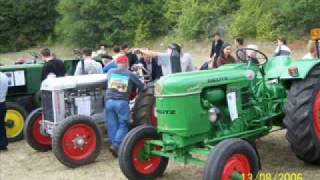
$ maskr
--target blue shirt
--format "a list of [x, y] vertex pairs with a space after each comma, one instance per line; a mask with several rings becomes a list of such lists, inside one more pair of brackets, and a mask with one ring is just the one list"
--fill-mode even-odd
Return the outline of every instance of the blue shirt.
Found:
[[113, 99], [124, 100], [129, 101], [129, 98], [132, 91], [136, 88], [140, 91], [143, 87], [144, 86], [143, 82], [139, 80], [138, 76], [137, 76], [128, 70], [126, 69], [115, 68], [117, 69], [111, 69], [108, 74], [107, 77], [107, 82], [106, 99]]
[[4, 73], [0, 72], [0, 103], [1, 103], [5, 102], [8, 89], [8, 78]]
[[106, 65], [103, 69], [103, 73], [106, 74], [112, 69], [113, 69], [117, 68], [117, 66], [115, 62], [111, 62], [110, 64]]

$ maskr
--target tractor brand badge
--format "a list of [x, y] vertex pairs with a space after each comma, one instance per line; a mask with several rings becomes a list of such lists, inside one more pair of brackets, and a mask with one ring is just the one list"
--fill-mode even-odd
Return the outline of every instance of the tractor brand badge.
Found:
[[218, 78], [213, 78], [208, 80], [208, 83], [210, 83], [222, 81], [228, 80], [228, 78], [226, 77], [220, 77]]
[[158, 108], [157, 112], [158, 114], [162, 114], [171, 115], [176, 114], [176, 111], [174, 110], [159, 110]]

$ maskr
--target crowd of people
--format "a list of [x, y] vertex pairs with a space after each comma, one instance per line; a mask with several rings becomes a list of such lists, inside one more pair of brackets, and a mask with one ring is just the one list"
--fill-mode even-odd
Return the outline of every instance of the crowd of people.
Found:
[[[76, 76], [90, 74], [106, 74], [107, 78], [107, 85], [105, 106], [108, 132], [108, 137], [111, 143], [110, 150], [117, 157], [117, 152], [123, 138], [127, 133], [129, 129], [130, 116], [129, 103], [130, 94], [134, 91], [141, 91], [145, 85], [136, 75], [130, 71], [136, 64], [141, 64], [149, 73], [153, 82], [162, 76], [182, 72], [188, 72], [196, 70], [193, 63], [192, 56], [188, 53], [184, 52], [181, 46], [176, 43], [170, 43], [166, 52], [160, 52], [144, 48], [130, 48], [126, 43], [120, 47], [116, 45], [113, 49], [113, 55], [108, 54], [104, 45], [101, 45], [99, 50], [94, 52], [89, 48], [82, 49], [82, 60], [78, 62], [74, 74]], [[223, 37], [218, 33], [212, 34], [212, 45], [208, 60], [201, 66], [199, 70], [204, 70], [217, 68], [225, 64], [239, 63], [245, 59], [250, 58], [254, 62], [257, 50], [259, 50], [258, 46], [254, 44], [245, 45], [244, 39], [239, 37], [234, 40], [235, 51], [233, 51], [232, 45], [224, 41]], [[43, 48], [40, 53], [42, 58], [45, 62], [41, 79], [44, 80], [52, 74], [59, 78], [66, 74], [63, 61], [59, 59], [47, 48]], [[0, 151], [7, 150], [8, 141], [6, 137], [4, 120], [6, 111], [5, 100], [8, 87], [8, 78], [0, 71]], [[274, 56], [291, 56], [291, 50], [287, 45], [287, 41], [283, 38], [278, 38], [277, 45]], [[304, 56], [304, 59], [313, 59], [317, 57], [317, 51], [313, 42], [308, 44], [309, 53]], [[250, 49], [246, 51], [238, 51], [236, 58], [234, 52], [244, 48]], [[94, 60], [97, 56], [102, 60], [102, 64]]]

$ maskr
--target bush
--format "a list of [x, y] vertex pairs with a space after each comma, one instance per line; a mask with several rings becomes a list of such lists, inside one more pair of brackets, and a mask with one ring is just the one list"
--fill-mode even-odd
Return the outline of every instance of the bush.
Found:
[[163, 13], [164, 2], [160, 0], [146, 0], [137, 2], [133, 0], [125, 1], [114, 1], [94, 0], [87, 1], [81, 0], [65, 0], [59, 2], [58, 11], [63, 16], [56, 29], [57, 34], [61, 34], [64, 39], [68, 42], [78, 46], [82, 46], [95, 47], [97, 44], [102, 43], [109, 45], [120, 44], [124, 42], [135, 42], [133, 40], [142, 41], [157, 37], [163, 34], [166, 29], [166, 25]]
[[320, 1], [316, 0], [289, 0], [285, 1], [269, 0], [270, 1], [258, 0], [253, 1], [251, 0], [241, 0], [240, 3], [241, 8], [233, 15], [232, 23], [232, 27], [230, 33], [233, 36], [255, 37], [257, 38], [270, 40], [275, 39], [279, 36], [288, 36], [292, 38], [297, 38], [301, 36], [305, 35], [309, 32], [311, 28], [320, 25], [320, 15], [317, 11], [318, 8], [320, 8]]
[[0, 43], [0, 52], [15, 51], [32, 46], [36, 45], [38, 43], [46, 40], [50, 34], [52, 34], [56, 20], [58, 15], [55, 9], [58, 0], [44, 1], [46, 0], [30, 0], [26, 1], [6, 0], [0, 0]]

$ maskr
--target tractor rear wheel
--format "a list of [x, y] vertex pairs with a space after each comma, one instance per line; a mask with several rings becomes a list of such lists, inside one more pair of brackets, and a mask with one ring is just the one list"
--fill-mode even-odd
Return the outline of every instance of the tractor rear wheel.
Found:
[[[119, 156], [119, 162], [120, 168], [126, 177], [131, 180], [135, 180], [154, 179], [161, 176], [164, 172], [168, 164], [168, 158], [149, 154], [145, 147], [146, 141], [159, 139], [159, 136], [155, 128], [147, 125], [143, 125], [138, 127], [137, 127], [130, 131], [124, 139], [120, 147]], [[161, 149], [161, 147], [154, 147], [157, 149]]]
[[288, 100], [286, 110], [286, 115], [284, 119], [284, 123], [287, 129], [286, 137], [290, 144], [291, 148], [298, 158], [308, 163], [316, 164], [320, 164], [320, 83], [319, 79], [320, 75], [320, 66], [317, 66], [311, 71], [306, 79], [300, 81], [296, 81], [291, 87], [288, 94]]
[[213, 149], [211, 151], [209, 155], [204, 169], [203, 178], [205, 180], [218, 179], [223, 180], [242, 179], [247, 180], [251, 179], [255, 179], [260, 169], [259, 157], [254, 147], [245, 140], [233, 138], [235, 139], [231, 139], [225, 140], [221, 142]]
[[155, 108], [155, 104], [156, 100], [154, 94], [154, 86], [148, 86], [146, 90], [140, 93], [136, 99], [135, 104], [133, 110], [133, 116], [132, 114], [133, 122], [133, 127], [146, 124], [155, 127], [157, 126], [157, 120]]
[[85, 116], [81, 115], [76, 115], [68, 118], [63, 121], [54, 129], [53, 138], [53, 142], [52, 147], [54, 154], [59, 161], [67, 167], [74, 168], [94, 162], [98, 156], [101, 150], [102, 139], [102, 135], [99, 128], [93, 121], [90, 117]]
[[41, 123], [43, 119], [43, 112], [42, 108], [39, 108], [35, 110], [27, 117], [25, 128], [24, 131], [24, 136], [28, 144], [34, 149], [38, 151], [43, 152], [51, 150], [52, 139], [51, 138], [49, 135], [43, 134], [42, 130], [41, 129]]
[[7, 111], [5, 119], [6, 132], [7, 136], [9, 142], [15, 142], [23, 139], [23, 132], [25, 121], [27, 114], [27, 112], [24, 107], [16, 103], [10, 102], [8, 102], [6, 103]]

